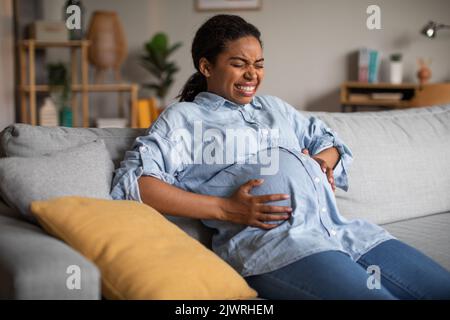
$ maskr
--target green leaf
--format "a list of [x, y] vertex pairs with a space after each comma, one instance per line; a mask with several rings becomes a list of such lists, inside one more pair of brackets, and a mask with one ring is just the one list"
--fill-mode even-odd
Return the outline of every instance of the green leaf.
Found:
[[165, 52], [167, 51], [168, 43], [168, 38], [166, 34], [161, 32], [156, 34], [155, 34], [151, 42], [152, 46], [156, 51], [161, 52]]
[[173, 73], [173, 72], [178, 70], [177, 66], [173, 63], [169, 63], [165, 65], [165, 68], [164, 68], [167, 73]]
[[163, 81], [162, 86], [164, 87], [168, 87], [166, 88], [171, 87], [169, 86], [173, 83], [173, 79], [171, 78], [167, 78]]
[[151, 48], [150, 53], [151, 51], [150, 59], [151, 57], [152, 61], [157, 68], [161, 70], [164, 70], [165, 60], [163, 56], [160, 52], [153, 48]]
[[163, 72], [154, 65], [151, 63], [147, 61], [143, 60], [142, 62], [141, 60], [141, 65], [149, 71], [153, 76], [157, 78], [161, 78]]
[[167, 56], [169, 56], [171, 54], [180, 47], [182, 46], [182, 43], [180, 42], [177, 43], [172, 46], [172, 47], [167, 50]]

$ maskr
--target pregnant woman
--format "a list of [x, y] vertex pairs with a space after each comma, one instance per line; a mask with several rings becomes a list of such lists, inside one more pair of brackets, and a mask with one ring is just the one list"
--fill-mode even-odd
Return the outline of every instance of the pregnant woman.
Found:
[[212, 245], [213, 250], [240, 273], [262, 298], [276, 299], [450, 299], [450, 273], [426, 256], [396, 239], [381, 227], [362, 220], [347, 220], [339, 213], [334, 194], [335, 187], [348, 190], [347, 171], [352, 161], [352, 153], [333, 131], [317, 118], [305, 116], [279, 98], [255, 95], [264, 77], [264, 61], [260, 33], [256, 27], [235, 15], [217, 15], [205, 22], [196, 33], [192, 46], [193, 63], [197, 71], [187, 82], [180, 95], [180, 102], [170, 105], [151, 126], [145, 135], [138, 138], [115, 173], [112, 191], [112, 198], [139, 201], [149, 205], [163, 213], [199, 219], [207, 226], [216, 230]]

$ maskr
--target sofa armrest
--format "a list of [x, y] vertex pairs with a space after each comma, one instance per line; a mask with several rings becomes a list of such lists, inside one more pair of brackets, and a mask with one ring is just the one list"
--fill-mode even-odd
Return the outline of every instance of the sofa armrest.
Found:
[[[0, 299], [101, 299], [100, 274], [96, 266], [63, 242], [46, 234], [42, 229], [29, 223], [0, 214]], [[79, 283], [76, 279], [79, 274]]]

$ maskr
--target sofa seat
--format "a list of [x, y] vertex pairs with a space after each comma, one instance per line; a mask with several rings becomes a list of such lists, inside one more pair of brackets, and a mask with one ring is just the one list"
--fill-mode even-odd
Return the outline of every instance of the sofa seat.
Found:
[[383, 227], [400, 240], [412, 246], [426, 254], [440, 264], [445, 268], [450, 271], [450, 253], [449, 249], [450, 241], [450, 211], [447, 212], [411, 219], [396, 222], [382, 225]]

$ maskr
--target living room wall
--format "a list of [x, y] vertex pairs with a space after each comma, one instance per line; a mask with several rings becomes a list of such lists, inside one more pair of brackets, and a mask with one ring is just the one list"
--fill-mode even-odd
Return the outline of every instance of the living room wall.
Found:
[[[265, 47], [266, 77], [260, 93], [280, 96], [299, 109], [335, 111], [339, 111], [339, 85], [349, 79], [349, 55], [364, 46], [379, 50], [384, 58], [394, 52], [401, 52], [404, 56], [404, 82], [416, 82], [417, 57], [432, 58], [432, 82], [450, 81], [450, 60], [447, 55], [450, 50], [450, 30], [442, 30], [435, 39], [431, 40], [424, 37], [419, 32], [423, 25], [430, 20], [446, 23], [450, 23], [450, 0], [379, 0], [375, 2], [366, 0], [262, 0], [262, 9], [255, 11], [234, 11], [256, 25], [261, 30]], [[146, 72], [139, 64], [138, 58], [142, 50], [142, 46], [156, 31], [167, 31], [171, 41], [182, 41], [185, 45], [172, 56], [182, 67], [168, 96], [173, 99], [193, 70], [190, 54], [190, 45], [195, 31], [203, 21], [217, 12], [199, 12], [194, 10], [194, 0], [82, 0], [89, 16], [95, 10], [113, 10], [119, 13], [127, 36], [129, 55], [123, 67], [123, 73], [126, 80], [144, 83], [149, 78]], [[371, 4], [377, 4], [381, 9], [381, 30], [369, 30], [366, 26], [367, 13], [366, 8]], [[64, 0], [44, 0], [46, 18], [60, 18]], [[107, 97], [97, 97], [93, 103], [108, 103]], [[100, 112], [106, 116], [112, 110], [104, 108]]]

